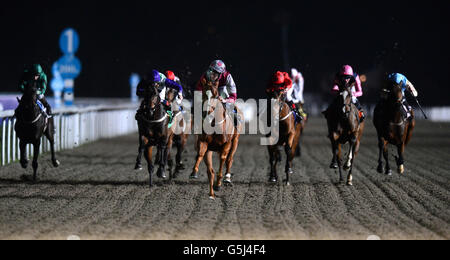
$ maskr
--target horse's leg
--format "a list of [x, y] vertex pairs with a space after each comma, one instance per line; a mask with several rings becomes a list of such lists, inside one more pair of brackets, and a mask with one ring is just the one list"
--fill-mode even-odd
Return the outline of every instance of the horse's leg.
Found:
[[379, 136], [378, 137], [378, 146], [379, 150], [378, 165], [377, 169], [378, 173], [383, 173], [383, 160], [382, 162], [384, 147], [384, 143], [383, 139]]
[[227, 143], [220, 153], [220, 162], [219, 169], [217, 177], [217, 184], [215, 184], [214, 189], [214, 190], [219, 191], [222, 185], [223, 175], [223, 169], [228, 155], [230, 151], [231, 145], [231, 143]]
[[20, 140], [20, 145], [19, 143], [20, 149], [20, 163], [22, 168], [26, 169], [28, 166], [28, 160], [26, 152], [26, 148], [27, 144], [24, 141]]
[[135, 166], [135, 170], [142, 170], [142, 165], [141, 161], [142, 155], [143, 154], [145, 149], [145, 145], [143, 143], [143, 136], [139, 135], [139, 140], [138, 155], [137, 157]]
[[269, 181], [270, 182], [274, 183], [277, 182], [278, 178], [276, 170], [277, 165], [278, 161], [277, 156], [278, 151], [278, 147], [275, 145], [271, 146], [268, 146], [268, 148], [270, 159], [271, 170], [270, 174]]
[[61, 164], [60, 163], [56, 158], [55, 151], [54, 143], [55, 145], [54, 138], [54, 127], [53, 118], [50, 118], [49, 121], [49, 125], [45, 133], [46, 138], [49, 140], [50, 144], [51, 153], [53, 166], [56, 167], [57, 167]]
[[347, 178], [347, 184], [348, 186], [352, 186], [353, 185], [352, 180], [353, 180], [352, 175], [353, 164], [355, 155], [356, 155], [357, 141], [353, 143], [351, 143], [351, 149], [349, 155], [350, 158], [351, 156], [350, 163], [349, 172]]
[[231, 146], [231, 150], [228, 153], [226, 164], [226, 168], [227, 168], [224, 181], [226, 184], [227, 185], [231, 185], [232, 183], [231, 176], [232, 178], [231, 170], [234, 160], [235, 153], [236, 153], [239, 141], [239, 136], [238, 136], [233, 139], [233, 142]]
[[341, 144], [337, 143], [335, 144], [337, 147], [337, 151], [336, 160], [339, 172], [339, 182], [341, 183], [343, 182], [342, 167], [342, 162], [341, 158], [342, 154], [341, 149]]
[[174, 135], [172, 133], [172, 135], [169, 139], [167, 145], [167, 163], [169, 170], [169, 179], [171, 180], [173, 177], [173, 162], [171, 154], [172, 150], [173, 139]]
[[39, 140], [34, 143], [33, 144], [34, 153], [33, 156], [33, 160], [32, 164], [33, 170], [33, 182], [35, 182], [37, 178], [38, 162], [39, 153], [39, 149], [41, 144], [41, 139], [37, 139]]
[[161, 143], [160, 143], [158, 147], [158, 151], [157, 155], [159, 159], [159, 167], [157, 173], [157, 177], [165, 179], [166, 177], [166, 173], [165, 175], [166, 170], [167, 160], [167, 151], [168, 151], [167, 147], [167, 143], [165, 141]]
[[213, 167], [213, 162], [212, 157], [213, 153], [212, 151], [208, 151], [206, 154], [205, 162], [207, 169], [208, 176], [209, 182], [209, 198], [214, 200], [215, 199], [214, 188], [215, 173]]
[[293, 172], [292, 168], [293, 166], [293, 160], [295, 155], [295, 151], [292, 146], [293, 141], [291, 142], [287, 142], [285, 146], [285, 150], [287, 158], [286, 159], [286, 164], [285, 168], [286, 178], [285, 182], [288, 187], [290, 185], [289, 178], [290, 174], [294, 173]]
[[404, 172], [404, 157], [403, 157], [405, 145], [403, 142], [402, 144], [401, 144], [397, 146], [398, 154], [398, 158], [396, 158], [398, 168], [398, 172], [399, 174], [403, 174]]
[[151, 146], [150, 146], [142, 148], [145, 150], [144, 155], [144, 156], [146, 160], [148, 165], [149, 181], [149, 186], [151, 187], [153, 186], [152, 175], [154, 170], [154, 166], [152, 161], [152, 157], [153, 147]]
[[386, 165], [385, 170], [385, 174], [388, 175], [392, 175], [392, 172], [390, 168], [389, 159], [388, 147], [388, 143], [385, 139], [383, 142], [383, 154], [385, 161]]
[[176, 144], [177, 148], [176, 161], [176, 169], [175, 171], [177, 172], [181, 170], [184, 170], [185, 168], [182, 161], [182, 154], [184, 151], [187, 139], [187, 135], [183, 133], [181, 135], [177, 136], [177, 140]]
[[332, 169], [336, 169], [338, 168], [337, 157], [338, 144], [331, 136], [330, 139], [332, 146], [332, 155], [333, 155], [331, 163], [329, 167]]
[[198, 179], [198, 176], [199, 166], [204, 157], [208, 147], [207, 143], [203, 142], [199, 142], [197, 145], [198, 149], [197, 157], [196, 158], [196, 162], [194, 166], [193, 171], [190, 176], [191, 179]]
[[357, 142], [353, 141], [351, 141], [350, 140], [349, 145], [348, 157], [344, 166], [344, 170], [349, 170], [351, 166], [352, 160], [354, 155], [353, 150], [354, 152], [355, 143]]

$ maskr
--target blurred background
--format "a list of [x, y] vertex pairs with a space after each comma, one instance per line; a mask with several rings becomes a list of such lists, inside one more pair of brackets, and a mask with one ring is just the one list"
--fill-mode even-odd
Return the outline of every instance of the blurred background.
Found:
[[[450, 70], [449, 48], [449, 1], [429, 1], [416, 3], [397, 1], [386, 2], [374, 1], [345, 1], [325, 2], [321, 1], [271, 2], [242, 1], [238, 3], [222, 1], [216, 2], [143, 2], [121, 1], [117, 3], [61, 1], [57, 3], [12, 1], [2, 3], [0, 11], [0, 29], [2, 34], [0, 44], [0, 93], [17, 93], [17, 86], [25, 64], [36, 62], [41, 64], [51, 80], [51, 65], [62, 56], [59, 46], [59, 37], [64, 29], [70, 27], [78, 32], [80, 44], [76, 55], [82, 63], [82, 71], [75, 81], [75, 97], [104, 98], [130, 98], [129, 78], [132, 73], [138, 73], [141, 77], [154, 68], [162, 71], [173, 70], [186, 88], [195, 84], [212, 60], [222, 58], [238, 84], [238, 98], [263, 98], [265, 86], [270, 75], [275, 70], [287, 70], [294, 66], [304, 75], [306, 103], [309, 96], [328, 100], [334, 74], [344, 64], [351, 64], [357, 72], [366, 76], [367, 80], [363, 85], [364, 95], [361, 99], [362, 103], [376, 103], [381, 78], [388, 72], [402, 72], [414, 84], [419, 92], [422, 104], [426, 106], [450, 106], [449, 74]], [[47, 95], [52, 96], [50, 88]]]

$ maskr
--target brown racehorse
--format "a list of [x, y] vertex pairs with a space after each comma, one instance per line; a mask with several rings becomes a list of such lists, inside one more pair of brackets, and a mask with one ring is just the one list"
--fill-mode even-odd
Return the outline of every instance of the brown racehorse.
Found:
[[[210, 199], [215, 199], [215, 195], [214, 190], [220, 190], [222, 185], [222, 181], [226, 184], [231, 184], [231, 169], [235, 153], [237, 149], [240, 135], [243, 126], [240, 124], [235, 128], [233, 119], [226, 110], [222, 102], [218, 100], [219, 97], [218, 82], [210, 82], [202, 79], [203, 89], [203, 101], [207, 101], [207, 107], [206, 112], [203, 117], [215, 130], [207, 133], [204, 128], [203, 133], [196, 137], [196, 146], [197, 152], [196, 161], [190, 179], [198, 179], [199, 166], [206, 154], [205, 162], [207, 169], [209, 184], [209, 193]], [[215, 172], [213, 168], [213, 159], [212, 161], [213, 152], [217, 152], [220, 157], [220, 165], [216, 183], [214, 183], [215, 179]], [[225, 180], [223, 180], [223, 169], [226, 162], [226, 171]], [[238, 111], [242, 118], [244, 116]]]
[[301, 123], [296, 124], [294, 113], [286, 102], [284, 102], [284, 93], [281, 91], [269, 91], [268, 93], [270, 98], [276, 100], [279, 107], [274, 108], [279, 111], [279, 116], [274, 120], [279, 119], [278, 141], [276, 144], [267, 146], [270, 158], [271, 171], [270, 173], [269, 182], [278, 182], [277, 167], [278, 162], [281, 161], [280, 153], [277, 147], [284, 146], [287, 157], [285, 168], [286, 177], [285, 184], [290, 186], [289, 178], [293, 171], [293, 161], [303, 128], [303, 124]]
[[324, 113], [327, 120], [329, 138], [331, 142], [332, 146], [333, 159], [330, 168], [339, 168], [339, 178], [340, 182], [343, 182], [342, 171], [342, 164], [341, 145], [344, 144], [349, 143], [348, 159], [344, 165], [344, 170], [349, 170], [347, 181], [347, 185], [352, 186], [352, 169], [354, 164], [354, 160], [359, 150], [360, 142], [364, 128], [364, 122], [360, 122], [359, 112], [355, 105], [352, 102], [352, 95], [351, 86], [346, 83], [343, 90], [341, 89], [340, 93], [331, 107]]
[[[187, 127], [191, 125], [188, 124], [184, 118], [181, 110], [178, 107], [173, 110], [173, 115], [172, 124], [169, 128], [169, 138], [167, 146], [168, 150], [168, 164], [170, 175], [171, 177], [176, 178], [180, 171], [185, 169], [185, 168], [182, 162], [182, 154], [185, 148], [188, 137], [187, 133], [191, 130]], [[176, 89], [169, 88], [166, 92], [166, 99], [171, 103], [173, 103], [176, 97], [177, 93]], [[172, 175], [173, 161], [171, 155], [171, 150], [174, 142], [177, 148], [175, 172], [174, 171]]]
[[382, 157], [383, 155], [386, 162], [385, 174], [390, 175], [392, 174], [389, 164], [388, 151], [388, 143], [395, 145], [397, 147], [398, 157], [395, 157], [398, 168], [398, 173], [403, 174], [404, 172], [404, 159], [403, 155], [405, 147], [410, 141], [415, 124], [414, 114], [411, 110], [411, 118], [408, 120], [404, 114], [402, 105], [403, 94], [400, 86], [395, 85], [388, 89], [383, 89], [382, 91], [385, 98], [380, 101], [375, 108], [373, 122], [377, 131], [378, 136], [379, 156], [377, 171], [383, 174], [383, 166]]

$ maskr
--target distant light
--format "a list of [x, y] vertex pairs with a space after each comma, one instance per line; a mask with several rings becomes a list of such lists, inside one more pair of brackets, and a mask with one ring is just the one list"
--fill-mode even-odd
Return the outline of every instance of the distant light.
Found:
[[362, 81], [363, 83], [367, 81], [367, 76], [364, 74], [360, 76], [361, 83]]

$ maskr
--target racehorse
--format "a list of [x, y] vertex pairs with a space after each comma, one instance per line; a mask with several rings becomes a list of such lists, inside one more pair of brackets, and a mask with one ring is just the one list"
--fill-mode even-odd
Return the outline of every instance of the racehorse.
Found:
[[19, 101], [19, 105], [15, 112], [15, 116], [17, 120], [15, 124], [15, 131], [20, 141], [19, 145], [20, 149], [20, 163], [22, 168], [26, 169], [28, 165], [28, 161], [26, 153], [26, 148], [27, 144], [32, 144], [34, 152], [32, 165], [33, 169], [33, 181], [35, 182], [37, 178], [38, 160], [42, 136], [45, 135], [50, 143], [52, 161], [53, 167], [58, 167], [60, 164], [55, 155], [54, 140], [55, 131], [53, 118], [47, 119], [42, 113], [38, 103], [36, 82], [33, 83], [29, 83], [24, 89], [24, 93], [22, 97]]
[[342, 164], [341, 145], [349, 143], [349, 148], [348, 157], [343, 168], [349, 171], [347, 178], [347, 185], [353, 185], [352, 169], [354, 164], [354, 160], [359, 150], [360, 142], [364, 128], [364, 122], [360, 122], [360, 117], [359, 112], [355, 105], [352, 102], [352, 94], [351, 85], [345, 83], [340, 91], [339, 95], [327, 111], [324, 113], [327, 120], [328, 132], [328, 136], [331, 142], [333, 158], [330, 168], [334, 169], [339, 168], [339, 181], [343, 183], [342, 170]]
[[152, 160], [153, 146], [157, 146], [159, 151], [159, 167], [156, 175], [160, 178], [166, 178], [165, 173], [166, 169], [168, 152], [167, 145], [169, 137], [169, 131], [168, 126], [169, 118], [163, 104], [161, 104], [158, 90], [154, 85], [147, 94], [143, 101], [144, 103], [144, 111], [136, 114], [136, 119], [138, 124], [139, 134], [139, 149], [135, 168], [138, 169], [141, 167], [141, 158], [143, 152], [148, 165], [149, 181], [150, 188], [153, 186], [152, 176], [154, 169], [153, 161]]
[[[308, 118], [309, 117], [306, 117], [299, 123], [302, 124], [300, 135], [299, 142], [297, 146], [297, 148], [295, 154], [297, 157], [301, 157], [301, 151], [302, 153], [301, 147], [301, 143], [303, 135], [303, 132], [306, 126], [306, 125]], [[304, 111], [302, 103], [296, 103], [295, 106], [301, 108], [303, 112]]]
[[395, 85], [388, 89], [386, 88], [382, 90], [383, 99], [379, 102], [375, 108], [373, 122], [377, 131], [378, 139], [379, 155], [377, 171], [383, 174], [383, 166], [382, 157], [383, 155], [386, 162], [385, 174], [390, 175], [392, 174], [389, 163], [388, 154], [388, 143], [395, 145], [397, 147], [398, 157], [395, 157], [398, 168], [398, 173], [403, 174], [404, 172], [404, 158], [403, 156], [405, 147], [409, 142], [412, 136], [412, 133], [415, 126], [414, 112], [411, 110], [411, 118], [408, 120], [403, 108], [402, 99], [403, 101], [403, 93], [400, 86]]
[[285, 169], [286, 177], [285, 184], [290, 186], [289, 178], [293, 171], [293, 161], [297, 147], [299, 144], [300, 137], [303, 130], [303, 123], [295, 123], [295, 117], [293, 112], [287, 103], [283, 101], [284, 99], [284, 93], [280, 91], [271, 91], [269, 94], [271, 98], [276, 100], [279, 107], [279, 118], [278, 143], [268, 146], [268, 153], [269, 151], [271, 169], [269, 181], [274, 183], [278, 181], [277, 168], [278, 161], [281, 161], [281, 154], [278, 148], [284, 146], [287, 157]]
[[[207, 107], [203, 117], [215, 130], [214, 133], [206, 133], [204, 129], [202, 134], [196, 136], [196, 146], [197, 152], [196, 161], [190, 179], [198, 179], [199, 166], [206, 154], [205, 162], [207, 169], [209, 184], [209, 193], [210, 199], [215, 199], [215, 195], [214, 190], [219, 191], [222, 185], [222, 181], [226, 184], [231, 185], [231, 169], [235, 153], [237, 149], [242, 125], [238, 124], [236, 128], [233, 119], [226, 110], [222, 102], [219, 101], [218, 81], [214, 82], [203, 80], [203, 100], [207, 102]], [[214, 183], [215, 179], [215, 173], [212, 160], [213, 152], [219, 153], [220, 159], [220, 165], [216, 183]], [[223, 169], [226, 162], [226, 173], [224, 181], [223, 179]], [[243, 117], [242, 112], [238, 111], [242, 119]]]
[[[185, 169], [182, 160], [182, 154], [185, 148], [188, 137], [187, 133], [189, 132], [188, 125], [186, 121], [183, 116], [183, 112], [177, 107], [173, 112], [171, 125], [169, 125], [169, 137], [167, 146], [168, 152], [168, 159], [169, 175], [176, 178], [180, 171]], [[173, 103], [177, 95], [177, 90], [172, 88], [168, 88], [166, 92], [166, 99], [171, 103]], [[174, 143], [177, 148], [177, 152], [175, 160], [176, 165], [174, 173], [172, 170], [173, 168], [173, 161], [171, 157], [171, 150]]]

